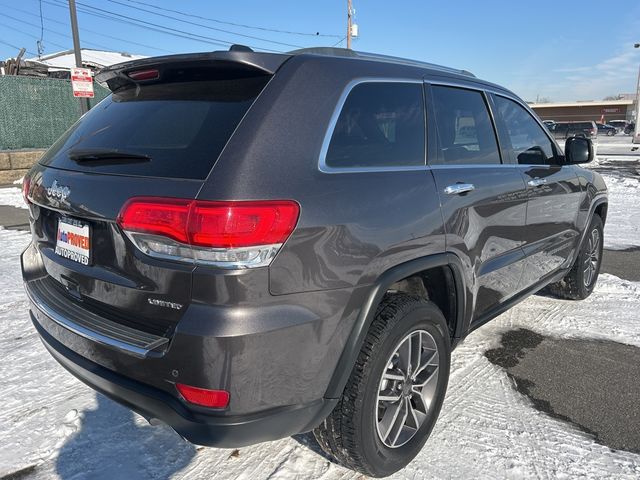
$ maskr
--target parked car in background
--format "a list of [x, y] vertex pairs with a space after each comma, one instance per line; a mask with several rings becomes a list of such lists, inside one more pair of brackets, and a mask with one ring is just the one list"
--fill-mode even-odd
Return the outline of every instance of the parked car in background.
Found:
[[594, 121], [586, 121], [584, 122], [557, 122], [551, 131], [556, 139], [565, 139], [575, 137], [581, 137], [591, 139], [597, 138], [598, 130]]
[[543, 124], [551, 131], [556, 124], [557, 123], [553, 120], [543, 120]]
[[624, 129], [624, 133], [630, 135], [634, 134], [635, 128], [635, 124], [634, 122], [630, 122]]
[[[424, 63], [333, 48], [301, 50], [287, 54], [255, 53], [247, 47], [239, 50], [146, 58], [108, 67], [95, 76], [113, 92], [75, 123], [25, 176], [23, 190], [29, 209], [32, 240], [22, 255], [22, 269], [34, 326], [50, 354], [81, 381], [151, 420], [164, 422], [194, 444], [234, 448], [312, 431], [322, 449], [340, 464], [373, 477], [387, 476], [404, 467], [420, 452], [435, 424], [446, 394], [452, 349], [477, 328], [544, 287], [563, 299], [586, 299], [594, 289], [600, 268], [608, 191], [599, 173], [581, 166], [594, 158], [589, 122], [564, 143], [564, 152], [525, 102], [505, 88], [480, 80], [468, 72]], [[49, 399], [35, 396], [32, 403], [45, 407]]]
[[602, 134], [608, 136], [612, 136], [618, 133], [617, 129], [613, 126], [607, 124], [597, 123], [596, 123], [598, 134]]
[[612, 120], [608, 122], [608, 125], [610, 125], [616, 128], [618, 132], [623, 132], [627, 126], [628, 126], [629, 122], [625, 120]]

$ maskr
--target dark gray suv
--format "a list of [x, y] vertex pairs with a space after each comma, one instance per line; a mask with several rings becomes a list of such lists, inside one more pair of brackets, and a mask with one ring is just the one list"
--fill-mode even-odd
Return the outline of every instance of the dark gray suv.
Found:
[[607, 209], [607, 189], [597, 173], [578, 167], [594, 157], [590, 139], [569, 138], [563, 152], [527, 105], [511, 92], [463, 71], [412, 61], [335, 49], [318, 49], [271, 55], [236, 48], [231, 51], [150, 58], [109, 67], [96, 76], [114, 92], [68, 130], [25, 177], [24, 191], [29, 207], [33, 240], [21, 257], [33, 324], [53, 357], [82, 381], [147, 418], [165, 422], [192, 443], [232, 448], [313, 430], [321, 447], [339, 463], [372, 476], [385, 476], [405, 466], [421, 449], [433, 427], [445, 396], [452, 349], [469, 333], [543, 287], [564, 298], [581, 299], [589, 296], [598, 277]]

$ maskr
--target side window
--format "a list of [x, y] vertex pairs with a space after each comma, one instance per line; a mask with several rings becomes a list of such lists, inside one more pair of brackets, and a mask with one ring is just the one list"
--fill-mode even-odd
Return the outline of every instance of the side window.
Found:
[[494, 129], [482, 92], [451, 87], [435, 86], [431, 89], [433, 93], [433, 103], [439, 143], [441, 153], [440, 158], [434, 159], [429, 163], [460, 164], [500, 164], [500, 157]]
[[[514, 157], [519, 164], [547, 165], [556, 163], [552, 143], [541, 127], [525, 109], [516, 102], [501, 96], [494, 96], [498, 112], [502, 119], [507, 131]], [[558, 124], [557, 131], [566, 130], [565, 125]]]
[[370, 82], [356, 85], [348, 95], [334, 129], [325, 158], [326, 165], [333, 168], [366, 168], [416, 166], [425, 165], [425, 123], [422, 84], [390, 82]]

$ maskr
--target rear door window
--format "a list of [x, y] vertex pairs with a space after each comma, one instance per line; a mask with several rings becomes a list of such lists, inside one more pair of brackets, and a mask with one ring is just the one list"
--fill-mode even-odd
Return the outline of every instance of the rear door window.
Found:
[[[44, 156], [40, 163], [54, 167], [86, 172], [144, 176], [196, 179], [205, 179], [225, 145], [247, 111], [266, 84], [268, 77], [255, 77], [230, 80], [196, 81], [161, 84], [118, 90], [91, 110], [65, 133]], [[147, 156], [149, 160], [130, 158], [101, 158], [77, 160], [77, 152], [101, 152], [105, 151]]]
[[521, 105], [509, 99], [499, 96], [494, 96], [497, 111], [507, 131], [507, 137], [509, 141], [513, 157], [518, 164], [546, 165], [555, 163], [555, 155], [553, 145], [543, 128], [535, 120]]
[[425, 165], [425, 125], [422, 83], [382, 82], [368, 82], [356, 85], [349, 93], [343, 106], [332, 133], [325, 157], [325, 165], [332, 168], [353, 168], [408, 167]]
[[434, 110], [438, 136], [438, 142], [440, 153], [437, 159], [430, 159], [431, 164], [439, 163], [448, 164], [500, 164], [501, 162], [494, 128], [483, 94], [478, 91], [452, 87], [433, 86], [432, 90]]

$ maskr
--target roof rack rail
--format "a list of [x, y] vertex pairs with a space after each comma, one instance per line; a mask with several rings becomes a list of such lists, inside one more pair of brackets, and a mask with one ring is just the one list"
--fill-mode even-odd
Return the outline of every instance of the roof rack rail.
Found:
[[309, 54], [344, 57], [355, 58], [366, 60], [376, 61], [428, 68], [434, 70], [468, 76], [476, 78], [474, 74], [466, 70], [457, 69], [430, 63], [398, 57], [380, 54], [356, 51], [342, 48], [330, 47], [310, 47], [291, 51], [286, 53], [294, 55], [301, 54]]

